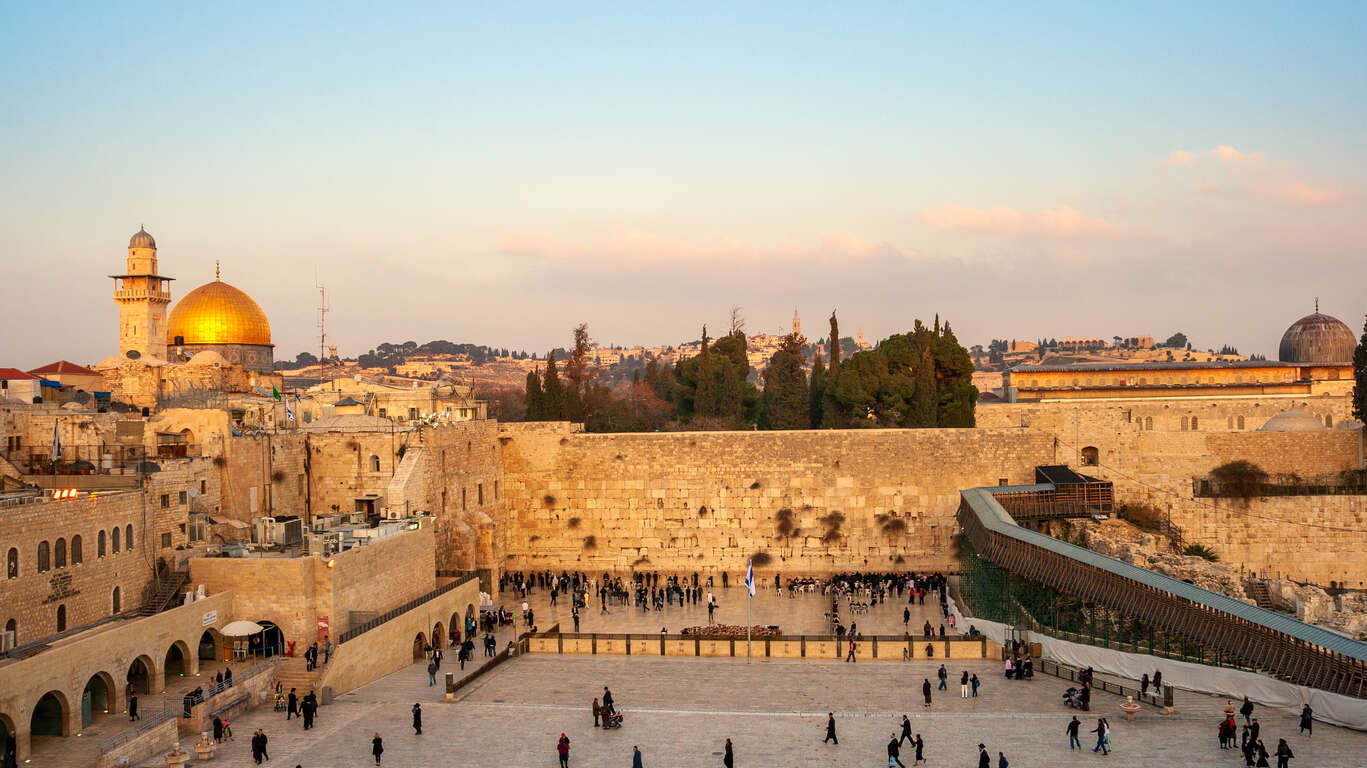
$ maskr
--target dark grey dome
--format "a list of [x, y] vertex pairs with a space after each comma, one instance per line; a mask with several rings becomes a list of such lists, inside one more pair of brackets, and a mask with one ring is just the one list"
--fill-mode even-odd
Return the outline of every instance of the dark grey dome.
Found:
[[139, 231], [130, 238], [129, 245], [130, 248], [149, 248], [153, 249], [157, 248], [154, 238], [142, 228], [140, 227]]
[[1279, 344], [1279, 360], [1283, 362], [1310, 364], [1317, 363], [1347, 363], [1352, 360], [1357, 341], [1348, 326], [1334, 317], [1316, 312], [1298, 320], [1287, 329]]

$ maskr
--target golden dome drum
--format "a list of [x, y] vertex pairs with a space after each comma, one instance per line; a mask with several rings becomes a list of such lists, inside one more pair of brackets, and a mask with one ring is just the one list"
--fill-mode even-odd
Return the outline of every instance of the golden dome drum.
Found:
[[168, 343], [176, 345], [230, 344], [271, 346], [271, 330], [265, 314], [257, 303], [243, 291], [218, 279], [188, 292], [172, 309], [168, 322]]

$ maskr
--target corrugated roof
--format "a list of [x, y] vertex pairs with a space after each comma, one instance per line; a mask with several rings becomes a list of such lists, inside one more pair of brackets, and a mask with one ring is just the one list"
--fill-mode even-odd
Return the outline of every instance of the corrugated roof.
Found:
[[1190, 601], [1282, 633], [1297, 639], [1355, 659], [1367, 661], [1367, 644], [1242, 601], [1127, 563], [1018, 526], [993, 495], [1000, 492], [1053, 490], [1052, 484], [976, 488], [963, 491], [962, 496], [986, 528], [994, 532], [1050, 551]]

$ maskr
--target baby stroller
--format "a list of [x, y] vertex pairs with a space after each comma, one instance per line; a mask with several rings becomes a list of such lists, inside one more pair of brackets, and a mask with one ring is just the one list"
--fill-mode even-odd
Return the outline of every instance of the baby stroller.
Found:
[[1082, 700], [1081, 695], [1078, 689], [1074, 687], [1069, 687], [1062, 696], [1065, 703], [1068, 707], [1082, 709]]
[[602, 727], [605, 729], [613, 729], [622, 727], [623, 717], [622, 712], [614, 710], [602, 715]]

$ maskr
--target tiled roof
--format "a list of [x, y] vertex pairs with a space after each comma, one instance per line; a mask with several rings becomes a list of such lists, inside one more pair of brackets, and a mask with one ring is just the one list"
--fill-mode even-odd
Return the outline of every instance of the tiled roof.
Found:
[[78, 365], [65, 360], [60, 360], [32, 370], [28, 372], [35, 375], [60, 374], [72, 374], [98, 376], [98, 373], [83, 366]]
[[35, 380], [39, 378], [16, 368], [0, 368], [0, 379], [11, 380]]

